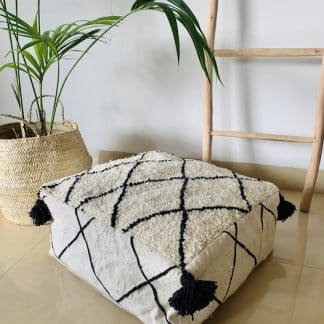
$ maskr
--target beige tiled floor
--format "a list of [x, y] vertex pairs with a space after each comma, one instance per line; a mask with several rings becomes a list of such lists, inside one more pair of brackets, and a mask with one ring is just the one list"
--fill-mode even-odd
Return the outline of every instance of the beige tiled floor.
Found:
[[[283, 324], [324, 323], [324, 195], [316, 195], [312, 207], [312, 213], [306, 214], [297, 212], [292, 219], [278, 225], [274, 253], [254, 271], [236, 294], [220, 307], [211, 319], [206, 324], [222, 323], [231, 324], [265, 324], [270, 323]], [[135, 318], [106, 300], [88, 285], [74, 276], [47, 255], [49, 240], [49, 227], [22, 227], [13, 225], [1, 217], [0, 224], [0, 324], [87, 324], [131, 324], [140, 323]], [[286, 192], [285, 196], [296, 204], [299, 200], [300, 193]]]

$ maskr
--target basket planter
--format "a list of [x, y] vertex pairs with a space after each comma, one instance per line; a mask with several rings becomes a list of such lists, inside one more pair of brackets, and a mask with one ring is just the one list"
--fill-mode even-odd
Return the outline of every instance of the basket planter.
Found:
[[[0, 205], [1, 211], [5, 218], [17, 224], [24, 225], [31, 225], [32, 221], [29, 215], [30, 210], [37, 198], [38, 191], [42, 184], [57, 179], [82, 171], [91, 167], [92, 159], [87, 150], [77, 126], [74, 122], [66, 121], [55, 123], [52, 134], [47, 136], [37, 136], [17, 139], [13, 138], [13, 129], [20, 130], [19, 123], [0, 125]], [[33, 124], [37, 129], [39, 124]]]

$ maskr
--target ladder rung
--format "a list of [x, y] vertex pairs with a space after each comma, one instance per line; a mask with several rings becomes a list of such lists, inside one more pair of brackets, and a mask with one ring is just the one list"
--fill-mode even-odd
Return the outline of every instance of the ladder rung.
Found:
[[315, 138], [311, 137], [294, 136], [286, 135], [267, 134], [263, 133], [246, 132], [236, 131], [225, 131], [213, 130], [211, 134], [211, 135], [216, 136], [231, 137], [246, 138], [251, 139], [268, 140], [275, 141], [294, 142], [309, 143], [313, 143]]
[[324, 48], [243, 48], [239, 49], [214, 49], [215, 56], [220, 57], [293, 57], [320, 56], [324, 56]]

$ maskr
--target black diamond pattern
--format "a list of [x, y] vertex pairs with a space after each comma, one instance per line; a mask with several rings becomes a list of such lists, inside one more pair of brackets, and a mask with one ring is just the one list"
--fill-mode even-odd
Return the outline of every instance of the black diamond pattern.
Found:
[[131, 244], [132, 250], [135, 256], [137, 263], [138, 267], [140, 271], [147, 283], [151, 288], [153, 293], [154, 299], [158, 307], [161, 311], [163, 313], [165, 320], [168, 324], [172, 324], [168, 321], [167, 314], [164, 308], [161, 304], [159, 300], [158, 294], [156, 289], [153, 284], [147, 277], [143, 270], [139, 257], [135, 248], [134, 242], [134, 238], [132, 236], [131, 239]]
[[[81, 237], [83, 240], [86, 248], [91, 269], [98, 282], [110, 298], [116, 302], [120, 302], [127, 298], [135, 292], [147, 286], [151, 288], [156, 304], [163, 314], [166, 322], [169, 323], [165, 309], [160, 303], [157, 291], [153, 284], [157, 280], [165, 276], [178, 266], [173, 266], [154, 276], [149, 279], [144, 272], [137, 252], [134, 243], [134, 239], [132, 236], [130, 244], [139, 269], [145, 281], [142, 282], [135, 286], [118, 299], [114, 299], [99, 277], [94, 266], [88, 242], [84, 231], [95, 219], [95, 217], [90, 218], [85, 225], [82, 226], [79, 218], [78, 212], [83, 211], [83, 207], [92, 201], [106, 196], [120, 190], [120, 194], [114, 206], [111, 218], [111, 226], [115, 227], [118, 220], [118, 214], [119, 206], [127, 195], [127, 189], [130, 187], [140, 186], [149, 183], [183, 181], [179, 195], [179, 208], [164, 210], [148, 215], [144, 215], [121, 230], [126, 233], [132, 230], [136, 227], [157, 217], [165, 217], [175, 213], [179, 213], [181, 218], [179, 246], [179, 267], [183, 272], [186, 266], [185, 259], [184, 236], [190, 212], [202, 212], [208, 210], [226, 209], [227, 210], [236, 210], [243, 213], [248, 213], [253, 209], [245, 194], [244, 187], [244, 181], [261, 181], [258, 179], [254, 179], [241, 176], [232, 171], [232, 175], [220, 176], [201, 176], [191, 177], [186, 175], [186, 164], [194, 160], [184, 159], [144, 160], [146, 154], [142, 154], [136, 160], [123, 162], [108, 167], [98, 171], [86, 171], [76, 176], [65, 197], [65, 203], [69, 203], [71, 197], [77, 184], [81, 182], [82, 178], [88, 175], [102, 174], [108, 172], [121, 166], [131, 165], [123, 183], [115, 188], [84, 198], [75, 209], [75, 215], [79, 227], [79, 231], [71, 241], [61, 251], [58, 256], [54, 250], [52, 239], [51, 241], [53, 252], [56, 257], [60, 259], [69, 248]], [[245, 203], [246, 207], [220, 205], [186, 208], [185, 197], [185, 193], [188, 182], [197, 180], [216, 181], [222, 179], [231, 179], [237, 183], [240, 195], [242, 199]], [[152, 162], [156, 163], [177, 162], [181, 165], [181, 176], [176, 176], [163, 179], [148, 179], [141, 181], [132, 182], [132, 176], [139, 164]], [[257, 263], [257, 258], [242, 242], [238, 240], [238, 225], [235, 221], [234, 226], [234, 234], [228, 231], [222, 232], [233, 240], [234, 247], [233, 256], [233, 264], [228, 286], [224, 296], [223, 301], [227, 298], [230, 290], [235, 270], [237, 258], [237, 248], [240, 247], [247, 255], [253, 259], [255, 266]], [[276, 214], [263, 204], [261, 204], [260, 212], [261, 228], [263, 232], [264, 209], [271, 214], [276, 222]], [[42, 188], [53, 189], [74, 177], [72, 176]], [[222, 301], [215, 296], [215, 301], [220, 305]]]

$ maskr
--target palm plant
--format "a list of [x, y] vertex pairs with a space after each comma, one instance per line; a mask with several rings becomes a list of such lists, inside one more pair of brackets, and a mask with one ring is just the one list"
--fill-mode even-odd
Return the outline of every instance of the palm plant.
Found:
[[[194, 14], [183, 0], [167, 0], [163, 2], [152, 0], [136, 0], [129, 12], [122, 16], [105, 16], [90, 20], [76, 21], [58, 26], [52, 30], [43, 31], [41, 27], [41, 2], [37, 0], [37, 8], [34, 20], [31, 24], [20, 17], [18, 0], [14, 0], [14, 9], [10, 11], [5, 0], [0, 0], [0, 28], [8, 33], [10, 48], [10, 61], [0, 67], [0, 72], [8, 67], [14, 70], [14, 82], [12, 86], [19, 109], [21, 118], [25, 119], [26, 112], [23, 98], [22, 77], [25, 76], [31, 88], [37, 109], [37, 117], [40, 124], [40, 135], [50, 134], [53, 130], [54, 123], [57, 107], [64, 88], [71, 74], [84, 57], [96, 43], [103, 40], [107, 33], [131, 15], [147, 10], [159, 12], [165, 15], [170, 25], [175, 45], [178, 62], [180, 58], [180, 47], [179, 24], [183, 26], [189, 35], [193, 43], [202, 69], [210, 81], [214, 70], [219, 80], [219, 76], [217, 66], [213, 52], [209, 47], [206, 39]], [[54, 68], [56, 72], [56, 85], [52, 95], [54, 97], [48, 124], [44, 107], [44, 84], [49, 71]], [[73, 60], [66, 72], [62, 74], [61, 63], [70, 53], [79, 54]]]

